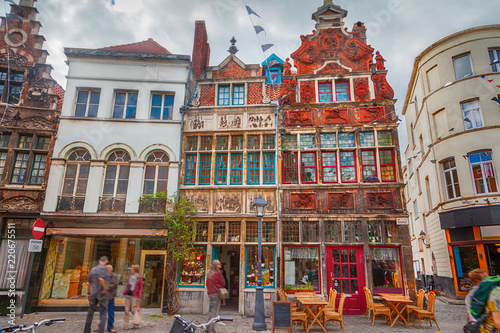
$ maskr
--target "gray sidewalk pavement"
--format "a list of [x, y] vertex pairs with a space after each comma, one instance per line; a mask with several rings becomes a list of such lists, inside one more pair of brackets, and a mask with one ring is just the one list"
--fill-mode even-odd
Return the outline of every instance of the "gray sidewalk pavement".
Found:
[[[436, 317], [441, 330], [439, 332], [433, 323], [432, 327], [423, 322], [421, 329], [405, 326], [399, 321], [391, 328], [382, 317], [376, 319], [374, 327], [364, 316], [344, 316], [346, 332], [360, 333], [365, 332], [381, 333], [398, 332], [417, 332], [426, 333], [433, 332], [452, 333], [463, 332], [463, 326], [466, 322], [465, 309], [463, 305], [445, 302], [439, 299], [436, 303]], [[74, 333], [83, 332], [86, 313], [80, 312], [76, 313], [38, 313], [25, 315], [23, 319], [17, 319], [16, 324], [28, 324], [48, 318], [66, 318], [66, 322], [48, 327], [41, 327], [36, 333]], [[130, 332], [145, 333], [168, 333], [172, 325], [172, 317], [162, 315], [158, 311], [145, 309], [144, 322], [140, 329], [129, 330]], [[233, 322], [228, 323], [224, 326], [218, 325], [217, 332], [225, 333], [252, 333], [253, 318], [222, 312], [222, 316], [234, 318]], [[119, 332], [124, 332], [123, 321], [123, 312], [117, 312], [115, 319], [115, 329]], [[207, 315], [182, 315], [185, 319], [202, 323], [206, 321]], [[341, 328], [330, 321], [327, 325], [327, 332], [342, 332]], [[268, 332], [272, 332], [272, 323], [271, 318], [266, 318]], [[309, 330], [313, 333], [324, 332], [318, 325]], [[302, 327], [294, 325], [293, 331], [298, 333], [305, 332]], [[0, 316], [0, 327], [4, 327], [7, 319]], [[93, 329], [97, 327], [98, 320], [98, 314], [94, 319]], [[286, 332], [286, 330], [276, 330], [276, 332]]]

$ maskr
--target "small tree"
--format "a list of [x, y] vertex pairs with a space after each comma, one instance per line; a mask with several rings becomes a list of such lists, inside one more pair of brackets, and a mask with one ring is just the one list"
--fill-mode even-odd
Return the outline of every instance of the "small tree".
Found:
[[197, 213], [193, 204], [181, 196], [169, 195], [165, 192], [163, 193], [156, 193], [151, 197], [156, 198], [166, 198], [166, 206], [164, 220], [166, 243], [166, 265], [164, 275], [164, 302], [163, 311], [171, 315], [175, 313], [179, 309], [180, 303], [180, 294], [177, 285], [177, 269], [179, 261], [188, 257], [189, 253], [193, 250], [193, 242], [196, 230], [196, 221], [191, 218]]

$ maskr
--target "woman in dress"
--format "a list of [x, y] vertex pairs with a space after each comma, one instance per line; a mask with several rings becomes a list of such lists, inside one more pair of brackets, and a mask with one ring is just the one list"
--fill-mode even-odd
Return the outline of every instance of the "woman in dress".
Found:
[[[139, 265], [131, 265], [131, 274], [128, 281], [127, 285], [123, 293], [125, 300], [124, 326], [125, 330], [129, 329], [128, 328], [129, 320], [129, 313], [134, 314], [136, 310], [140, 311], [140, 304], [142, 296], [143, 286], [143, 277], [139, 273]], [[141, 323], [133, 323], [133, 328], [138, 328]]]
[[[209, 297], [211, 310], [210, 309], [208, 320], [210, 320], [218, 315], [221, 303], [219, 295], [219, 289], [224, 288], [225, 282], [221, 272], [222, 265], [219, 260], [214, 260], [211, 265], [210, 269], [208, 273], [207, 282], [207, 293]], [[215, 324], [208, 325], [208, 333], [215, 333]]]

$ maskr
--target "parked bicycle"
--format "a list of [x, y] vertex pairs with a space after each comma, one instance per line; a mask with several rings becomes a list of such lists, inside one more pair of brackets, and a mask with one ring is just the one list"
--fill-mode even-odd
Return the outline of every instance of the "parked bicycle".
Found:
[[210, 324], [214, 323], [218, 323], [224, 326], [224, 324], [220, 322], [229, 321], [233, 321], [233, 318], [223, 318], [218, 316], [203, 324], [197, 324], [191, 323], [179, 315], [175, 315], [173, 325], [169, 333], [195, 333], [199, 328], [201, 332], [205, 332]]
[[8, 333], [27, 332], [36, 333], [36, 328], [37, 328], [42, 325], [49, 326], [56, 323], [61, 322], [63, 322], [67, 319], [63, 318], [59, 318], [55, 319], [46, 319], [39, 322], [36, 322], [30, 326], [22, 325], [11, 326], [3, 328], [0, 328], [0, 333]]

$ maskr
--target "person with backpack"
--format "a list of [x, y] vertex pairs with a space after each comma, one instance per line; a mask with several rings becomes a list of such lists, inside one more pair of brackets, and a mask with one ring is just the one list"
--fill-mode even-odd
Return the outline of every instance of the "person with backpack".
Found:
[[488, 276], [488, 275], [483, 269], [477, 268], [471, 271], [470, 271], [468, 275], [473, 285], [473, 286], [469, 291], [465, 299], [466, 310], [467, 312], [467, 317], [468, 321], [476, 321], [476, 319], [471, 315], [470, 310], [471, 300], [474, 293], [478, 288], [480, 284], [482, 279]]
[[483, 322], [480, 329], [480, 333], [490, 333], [499, 332], [500, 328], [500, 286], [496, 286], [492, 291], [489, 296], [485, 311], [486, 317]]
[[500, 276], [490, 276], [482, 279], [482, 280], [479, 286], [471, 297], [470, 302], [470, 313], [477, 321], [469, 321], [464, 327], [464, 333], [496, 333], [500, 326]]

